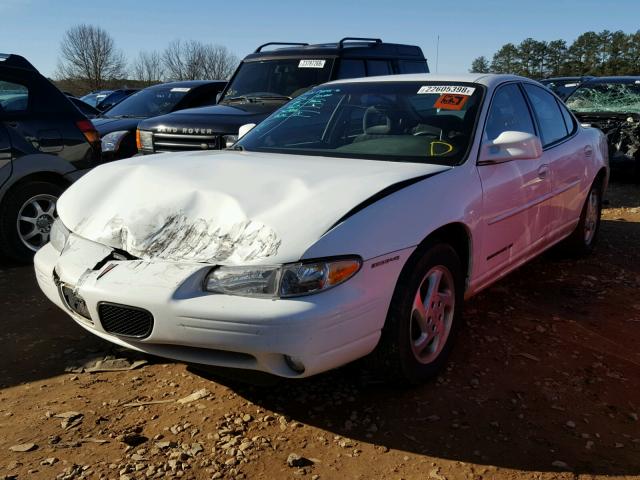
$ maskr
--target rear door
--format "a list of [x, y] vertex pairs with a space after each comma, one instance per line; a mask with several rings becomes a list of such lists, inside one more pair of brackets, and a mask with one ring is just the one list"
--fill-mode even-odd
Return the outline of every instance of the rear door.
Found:
[[[489, 164], [479, 164], [477, 168], [482, 183], [483, 193], [483, 228], [481, 254], [482, 269], [484, 278], [489, 278], [530, 255], [541, 243], [546, 222], [544, 203], [548, 197], [550, 186], [547, 167], [542, 157], [537, 159], [521, 159]], [[534, 121], [522, 91], [517, 83], [509, 83], [498, 88], [493, 97], [483, 133], [483, 141], [493, 140], [505, 131], [515, 131], [537, 134]]]
[[0, 187], [8, 179], [11, 173], [11, 145], [9, 137], [7, 132], [4, 126], [0, 122]]

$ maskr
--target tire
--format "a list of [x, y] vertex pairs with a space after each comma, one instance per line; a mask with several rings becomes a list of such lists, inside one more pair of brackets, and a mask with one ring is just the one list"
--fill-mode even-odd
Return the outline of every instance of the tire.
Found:
[[563, 250], [571, 256], [585, 256], [591, 254], [596, 245], [600, 228], [601, 213], [602, 207], [602, 185], [599, 179], [596, 179], [593, 184], [588, 194], [584, 204], [577, 227], [567, 239], [562, 244]]
[[[380, 341], [372, 356], [376, 369], [386, 380], [404, 385], [418, 385], [435, 376], [445, 364], [461, 322], [464, 293], [464, 278], [459, 257], [451, 246], [441, 243], [434, 243], [421, 248], [414, 256], [415, 260], [406, 266], [396, 286]], [[424, 303], [436, 286], [438, 294], [431, 297], [433, 301]]]
[[0, 206], [0, 251], [4, 256], [21, 263], [30, 263], [35, 252], [48, 241], [50, 228], [55, 216], [55, 204], [63, 190], [61, 186], [54, 183], [42, 181], [33, 181], [15, 186], [8, 192]]

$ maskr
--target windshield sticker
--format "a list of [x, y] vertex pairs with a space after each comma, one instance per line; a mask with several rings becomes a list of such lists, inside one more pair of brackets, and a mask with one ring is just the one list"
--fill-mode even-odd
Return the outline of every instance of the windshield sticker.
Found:
[[576, 87], [580, 84], [577, 83], [568, 83], [564, 84], [564, 86], [565, 88]]
[[418, 90], [417, 94], [452, 94], [465, 95], [469, 96], [473, 94], [475, 90], [475, 87], [460, 86], [450, 85], [434, 86], [430, 85], [428, 86], [423, 86]]
[[298, 68], [324, 68], [326, 61], [327, 60], [321, 59], [302, 59], [299, 63]]
[[469, 97], [468, 95], [460, 94], [442, 94], [437, 100], [434, 104], [434, 107], [439, 109], [459, 111], [463, 108], [465, 104]]
[[172, 92], [186, 92], [190, 91], [190, 88], [188, 87], [175, 87], [170, 90]]

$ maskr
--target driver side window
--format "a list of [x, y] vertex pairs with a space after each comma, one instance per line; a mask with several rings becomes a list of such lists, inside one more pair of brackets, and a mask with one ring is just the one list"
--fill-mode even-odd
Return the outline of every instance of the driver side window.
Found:
[[486, 140], [494, 140], [502, 133], [506, 131], [516, 131], [536, 134], [533, 121], [527, 105], [519, 86], [515, 83], [502, 86], [496, 92], [493, 98], [485, 126], [484, 136]]

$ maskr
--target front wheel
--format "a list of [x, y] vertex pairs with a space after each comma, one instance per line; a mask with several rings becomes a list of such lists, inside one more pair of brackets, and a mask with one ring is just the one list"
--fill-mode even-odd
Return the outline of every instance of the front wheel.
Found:
[[407, 266], [398, 283], [395, 290], [380, 342], [374, 354], [378, 369], [388, 379], [407, 384], [419, 384], [436, 375], [443, 366], [450, 351], [460, 322], [462, 309], [464, 282], [460, 260], [454, 249], [447, 244], [436, 244], [422, 250], [421, 256]]

